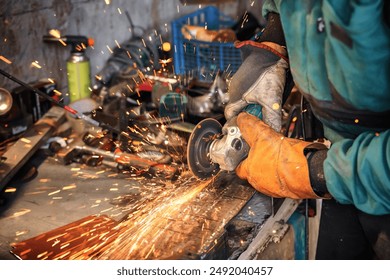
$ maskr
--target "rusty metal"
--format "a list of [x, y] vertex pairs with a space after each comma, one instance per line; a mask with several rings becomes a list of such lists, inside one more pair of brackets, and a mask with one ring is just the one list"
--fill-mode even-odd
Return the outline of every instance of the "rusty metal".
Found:
[[151, 174], [157, 176], [174, 181], [179, 177], [180, 170], [174, 166], [169, 164], [161, 163], [145, 158], [138, 156], [140, 155], [123, 152], [118, 149], [114, 152], [108, 151], [102, 149], [89, 146], [79, 139], [76, 139], [66, 147], [57, 152], [57, 156], [63, 164], [69, 164], [77, 157], [84, 154], [91, 154], [100, 156], [105, 159], [115, 162], [118, 169], [127, 170], [138, 169]]
[[24, 260], [53, 260], [76, 259], [88, 259], [92, 256], [98, 254], [101, 247], [113, 241], [117, 236], [118, 231], [115, 228], [119, 223], [103, 215], [104, 216], [89, 216], [64, 226], [15, 244], [13, 244], [13, 248], [10, 252], [18, 258]]

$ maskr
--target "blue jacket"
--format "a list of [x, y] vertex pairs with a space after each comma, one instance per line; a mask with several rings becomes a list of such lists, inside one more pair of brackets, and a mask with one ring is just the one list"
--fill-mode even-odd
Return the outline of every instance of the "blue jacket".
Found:
[[390, 30], [383, 18], [383, 1], [375, 0], [348, 1], [344, 0], [298, 0], [294, 1], [266, 0], [263, 6], [263, 16], [271, 11], [279, 13], [285, 36], [293, 78], [300, 90], [311, 103], [314, 113], [324, 125], [325, 135], [332, 143], [324, 164], [324, 174], [329, 192], [339, 202], [345, 204], [353, 204], [359, 209], [370, 214], [390, 214]]

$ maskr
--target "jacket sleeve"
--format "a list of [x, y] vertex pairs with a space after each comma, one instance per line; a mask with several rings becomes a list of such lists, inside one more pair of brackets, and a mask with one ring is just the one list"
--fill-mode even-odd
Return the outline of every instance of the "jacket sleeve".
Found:
[[279, 13], [278, 6], [279, 6], [277, 2], [280, 2], [277, 0], [264, 0], [262, 7], [262, 14], [264, 18], [266, 18], [269, 12], [278, 13]]
[[375, 215], [390, 214], [390, 129], [380, 133], [364, 132], [355, 139], [345, 139], [333, 144], [329, 150], [324, 165], [324, 173], [328, 190], [333, 197], [339, 202], [343, 204], [354, 204], [357, 208], [366, 213]]

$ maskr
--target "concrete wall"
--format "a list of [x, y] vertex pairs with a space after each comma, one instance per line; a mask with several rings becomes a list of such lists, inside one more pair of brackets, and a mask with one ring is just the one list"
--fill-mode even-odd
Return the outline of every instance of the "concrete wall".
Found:
[[[58, 82], [60, 92], [67, 91], [65, 62], [70, 54], [70, 48], [42, 42], [42, 36], [48, 34], [49, 29], [59, 29], [63, 35], [81, 35], [94, 38], [95, 44], [93, 49], [88, 49], [86, 53], [91, 61], [91, 71], [92, 77], [102, 68], [111, 54], [110, 50], [116, 46], [115, 41], [122, 42], [131, 37], [129, 20], [124, 12], [128, 12], [134, 24], [146, 28], [154, 28], [160, 26], [167, 26], [167, 32], [170, 32], [170, 22], [175, 19], [206, 5], [201, 5], [183, 4], [178, 0], [62, 0], [0, 0], [0, 68], [26, 82], [30, 82], [42, 78], [52, 77]], [[256, 15], [260, 15], [260, 0], [242, 0], [238, 1], [226, 0], [221, 4], [217, 5], [223, 13], [237, 19], [246, 9]], [[1, 75], [0, 80], [0, 87], [10, 90], [17, 85]], [[37, 63], [41, 68], [33, 67], [32, 62]]]

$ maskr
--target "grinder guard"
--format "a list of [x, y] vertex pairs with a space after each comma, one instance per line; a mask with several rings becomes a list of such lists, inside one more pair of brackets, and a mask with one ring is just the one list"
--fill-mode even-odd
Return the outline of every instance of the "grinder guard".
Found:
[[[242, 137], [236, 122], [236, 118], [233, 118], [222, 128], [220, 123], [214, 119], [209, 118], [203, 120], [196, 126], [191, 135], [188, 142], [187, 153], [187, 159], [189, 167], [193, 174], [200, 179], [206, 179], [217, 174], [220, 169], [227, 171], [234, 171], [239, 164], [248, 156], [249, 150], [249, 146]], [[243, 110], [245, 111], [261, 119], [262, 119], [262, 106], [255, 104], [250, 104]]]
[[207, 179], [217, 174], [220, 169], [227, 171], [234, 171], [241, 161], [247, 157], [249, 151], [249, 147], [242, 137], [239, 129], [236, 124], [232, 123], [227, 129], [226, 133], [222, 134], [222, 127], [220, 123], [214, 119], [208, 118], [201, 121], [194, 129], [189, 139], [187, 150], [187, 157], [189, 168], [195, 176], [201, 179]]
[[209, 118], [203, 120], [199, 123], [196, 126], [192, 132], [189, 139], [187, 149], [187, 159], [189, 168], [194, 175], [200, 179], [207, 179], [214, 175], [216, 175], [220, 169], [218, 165], [211, 161], [210, 154], [210, 147], [215, 139], [222, 134], [222, 127], [220, 123], [214, 119]]

